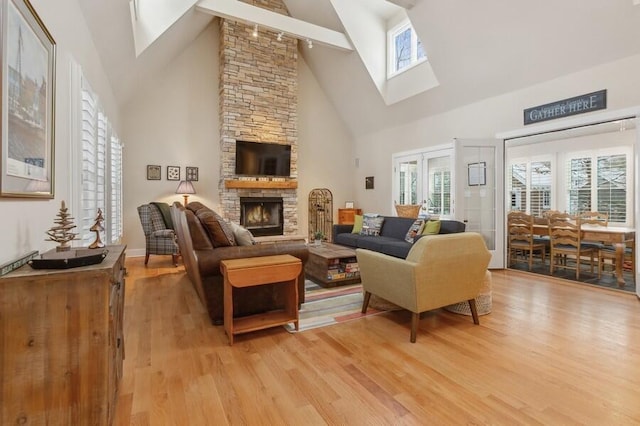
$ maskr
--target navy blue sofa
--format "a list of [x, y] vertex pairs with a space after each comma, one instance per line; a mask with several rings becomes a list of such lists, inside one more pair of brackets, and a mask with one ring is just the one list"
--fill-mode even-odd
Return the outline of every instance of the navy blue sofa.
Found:
[[[354, 248], [362, 248], [386, 254], [392, 256], [404, 259], [407, 255], [413, 244], [405, 241], [405, 237], [408, 231], [415, 219], [392, 216], [384, 216], [384, 221], [381, 229], [380, 236], [372, 236], [356, 234], [351, 233], [354, 225], [343, 225], [337, 224], [333, 226], [333, 243]], [[452, 220], [441, 220], [440, 234], [444, 234], [464, 232], [466, 227], [463, 222]], [[414, 242], [418, 240], [422, 236], [419, 236]]]

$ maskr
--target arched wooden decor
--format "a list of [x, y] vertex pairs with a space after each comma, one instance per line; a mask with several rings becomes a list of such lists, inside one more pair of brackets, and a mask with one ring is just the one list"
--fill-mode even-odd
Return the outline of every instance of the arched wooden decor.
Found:
[[311, 191], [309, 195], [309, 225], [308, 227], [309, 241], [314, 241], [317, 233], [320, 232], [323, 236], [322, 241], [331, 242], [332, 238], [333, 214], [333, 197], [331, 191], [325, 188], [316, 188]]

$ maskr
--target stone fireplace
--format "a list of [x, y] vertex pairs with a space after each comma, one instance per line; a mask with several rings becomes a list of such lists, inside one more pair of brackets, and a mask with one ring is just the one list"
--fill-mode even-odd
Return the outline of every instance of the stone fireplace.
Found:
[[[223, 216], [237, 223], [241, 223], [242, 215], [241, 198], [282, 198], [281, 218], [282, 226], [280, 235], [293, 235], [298, 233], [297, 212], [297, 90], [298, 78], [297, 74], [298, 42], [296, 38], [284, 36], [280, 42], [275, 32], [260, 28], [258, 38], [252, 36], [253, 26], [225, 19], [220, 19], [220, 72], [219, 76], [220, 128], [220, 174], [219, 191]], [[239, 177], [235, 175], [235, 140], [286, 144], [291, 145], [291, 158], [290, 177], [279, 178], [259, 177]], [[286, 15], [288, 11], [281, 0], [245, 0], [246, 3]]]
[[279, 197], [240, 197], [240, 224], [251, 232], [255, 236], [264, 236], [283, 235], [283, 225], [284, 221], [283, 210], [283, 199]]

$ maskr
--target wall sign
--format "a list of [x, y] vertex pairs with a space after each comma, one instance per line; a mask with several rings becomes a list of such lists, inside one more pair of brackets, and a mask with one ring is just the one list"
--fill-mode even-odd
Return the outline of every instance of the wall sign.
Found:
[[524, 125], [580, 114], [603, 109], [606, 109], [607, 93], [606, 89], [542, 105], [530, 108], [524, 110]]

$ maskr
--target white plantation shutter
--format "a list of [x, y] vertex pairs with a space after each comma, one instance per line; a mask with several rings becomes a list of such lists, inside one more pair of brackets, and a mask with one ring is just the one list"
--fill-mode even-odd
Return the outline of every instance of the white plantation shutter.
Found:
[[582, 157], [571, 158], [568, 160], [567, 169], [568, 206], [568, 213], [576, 215], [582, 212], [594, 211], [591, 201], [592, 191], [592, 161], [591, 157], [581, 156]]
[[89, 229], [94, 225], [99, 208], [103, 213], [105, 232], [101, 233], [102, 241], [107, 244], [118, 243], [122, 234], [122, 147], [118, 138], [112, 134], [111, 126], [108, 119], [100, 107], [99, 101], [86, 80], [82, 78], [81, 82], [82, 148], [82, 165], [80, 215], [77, 219], [79, 236], [82, 246], [87, 246], [95, 240], [96, 234]]
[[530, 164], [530, 185], [529, 189], [530, 201], [530, 208], [529, 214], [539, 217], [541, 217], [544, 211], [550, 210], [551, 200], [552, 179], [551, 162], [549, 161], [535, 161]]
[[97, 210], [98, 204], [98, 184], [97, 180], [98, 172], [98, 118], [97, 99], [95, 95], [84, 78], [82, 84], [81, 90], [82, 96], [82, 180], [81, 207], [80, 216], [77, 220], [80, 235], [78, 237], [82, 242], [82, 246], [90, 245], [96, 235], [89, 230], [92, 225], [93, 216]]
[[111, 220], [109, 222], [108, 232], [110, 237], [109, 242], [114, 243], [119, 242], [122, 236], [123, 229], [122, 218], [123, 214], [122, 201], [122, 146], [119, 139], [116, 135], [112, 135], [110, 147], [110, 180], [110, 201], [109, 216]]
[[539, 217], [543, 215], [543, 212], [549, 210], [551, 205], [551, 194], [553, 177], [550, 160], [540, 160], [536, 161], [524, 160], [518, 160], [510, 165], [509, 170], [510, 174], [508, 182], [510, 194], [510, 210], [515, 210], [525, 212]]
[[604, 155], [594, 152], [593, 153], [568, 156], [567, 165], [568, 211], [573, 214], [577, 214], [581, 212], [594, 211], [605, 212], [609, 214], [609, 222], [616, 224], [626, 224], [629, 217], [630, 197], [627, 189], [629, 169], [630, 155], [626, 152], [614, 153], [610, 155]]
[[513, 164], [509, 167], [508, 186], [509, 186], [508, 190], [510, 195], [510, 206], [509, 210], [513, 210], [525, 212], [527, 211], [527, 163], [518, 162], [520, 163]]
[[610, 222], [626, 223], [627, 219], [626, 209], [627, 197], [627, 159], [625, 155], [613, 155], [609, 156], [601, 156], [597, 157], [597, 211], [608, 212]]

